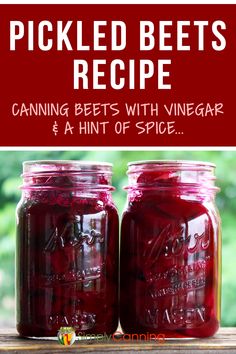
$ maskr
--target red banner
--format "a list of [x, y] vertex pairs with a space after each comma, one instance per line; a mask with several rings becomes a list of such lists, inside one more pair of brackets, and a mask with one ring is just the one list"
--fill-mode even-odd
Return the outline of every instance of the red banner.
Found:
[[0, 107], [1, 128], [0, 132], [1, 146], [235, 146], [235, 138], [234, 127], [235, 111], [234, 107], [236, 74], [236, 5], [0, 5], [0, 56], [1, 84]]

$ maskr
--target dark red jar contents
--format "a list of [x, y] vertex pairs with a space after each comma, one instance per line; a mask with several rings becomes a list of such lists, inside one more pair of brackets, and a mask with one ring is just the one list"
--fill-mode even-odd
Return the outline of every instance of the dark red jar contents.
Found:
[[168, 161], [170, 162], [134, 163], [129, 166], [128, 206], [123, 215], [121, 235], [121, 304], [120, 308], [121, 326], [126, 333], [161, 333], [168, 337], [206, 337], [211, 336], [218, 330], [220, 318], [220, 284], [221, 280], [220, 269], [220, 222], [218, 213], [214, 203], [214, 195], [217, 190], [213, 184], [214, 179], [212, 174], [215, 166], [198, 163]]
[[[54, 163], [54, 171], [50, 170], [52, 163], [41, 162], [41, 171], [32, 172], [33, 163], [28, 162], [26, 168], [31, 170], [24, 175], [23, 198], [18, 206], [17, 239], [17, 329], [20, 335], [36, 337], [56, 336], [60, 327], [74, 327], [77, 334], [97, 334], [112, 333], [116, 331], [118, 320], [118, 214], [111, 198], [111, 188], [109, 184], [111, 167], [85, 165], [79, 166], [83, 171], [64, 171], [74, 163]], [[40, 162], [36, 163], [40, 171]]]

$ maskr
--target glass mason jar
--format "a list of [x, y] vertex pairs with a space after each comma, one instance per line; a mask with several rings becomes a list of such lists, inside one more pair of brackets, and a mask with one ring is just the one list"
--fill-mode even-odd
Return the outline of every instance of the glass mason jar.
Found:
[[60, 327], [73, 327], [78, 335], [112, 333], [116, 331], [118, 319], [118, 254], [119, 250], [118, 231], [118, 216], [117, 211], [113, 203], [111, 193], [114, 189], [111, 185], [112, 165], [107, 163], [98, 163], [78, 161], [28, 161], [23, 164], [23, 174], [22, 197], [17, 208], [17, 237], [16, 260], [17, 329], [20, 335], [38, 337], [56, 336]]
[[149, 161], [131, 162], [128, 166], [129, 185], [126, 189], [128, 190], [128, 203], [123, 215], [121, 235], [121, 315], [121, 326], [126, 333], [161, 333], [167, 337], [206, 337], [211, 336], [218, 330], [220, 319], [221, 257], [221, 242], [220, 219], [215, 203], [215, 194], [219, 190], [214, 184], [215, 178], [214, 173], [215, 167], [212, 163], [185, 161], [167, 161]]

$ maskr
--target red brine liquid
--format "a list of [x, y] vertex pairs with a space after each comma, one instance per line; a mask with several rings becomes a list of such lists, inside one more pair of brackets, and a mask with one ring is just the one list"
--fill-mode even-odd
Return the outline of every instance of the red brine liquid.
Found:
[[160, 333], [168, 337], [208, 337], [214, 335], [219, 327], [220, 315], [220, 285], [221, 281], [220, 266], [220, 253], [221, 249], [220, 232], [220, 220], [214, 201], [214, 196], [217, 189], [214, 185], [214, 166], [210, 164], [185, 161], [157, 161], [147, 162], [130, 163], [128, 172], [130, 183], [128, 188], [128, 204], [123, 216], [121, 242], [121, 300], [120, 313], [122, 329], [128, 333]]
[[20, 335], [34, 337], [56, 336], [60, 327], [73, 327], [78, 335], [89, 334], [110, 334], [116, 331], [118, 320], [118, 215], [111, 198], [111, 188], [110, 183], [111, 167], [106, 165], [93, 165], [81, 163], [59, 162], [25, 162], [23, 196], [17, 211], [17, 329]]

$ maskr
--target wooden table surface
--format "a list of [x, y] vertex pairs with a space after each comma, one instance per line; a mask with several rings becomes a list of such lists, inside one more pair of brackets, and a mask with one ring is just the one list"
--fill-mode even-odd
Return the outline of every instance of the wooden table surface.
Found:
[[163, 354], [176, 353], [195, 353], [207, 354], [210, 353], [236, 353], [236, 328], [221, 328], [217, 334], [213, 338], [203, 339], [175, 340], [167, 340], [162, 344], [152, 341], [137, 341], [127, 342], [120, 340], [116, 342], [112, 340], [107, 342], [95, 341], [80, 341], [76, 340], [72, 347], [60, 345], [57, 341], [45, 340], [23, 339], [19, 337], [14, 329], [0, 329], [0, 353], [31, 353], [39, 353], [46, 354], [51, 353], [55, 354], [64, 352], [69, 353], [89, 353], [93, 352], [98, 353], [115, 353], [119, 352], [128, 353], [132, 353], [163, 352]]

